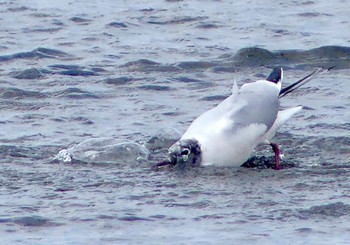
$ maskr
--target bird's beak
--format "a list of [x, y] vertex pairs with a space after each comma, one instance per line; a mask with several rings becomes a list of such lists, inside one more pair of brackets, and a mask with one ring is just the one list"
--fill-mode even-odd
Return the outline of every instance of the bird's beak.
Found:
[[168, 155], [168, 159], [159, 163], [155, 164], [152, 168], [157, 170], [157, 169], [164, 166], [169, 166], [174, 167], [177, 165], [178, 161], [178, 151], [179, 153], [181, 149], [178, 143], [174, 143], [169, 149]]
[[176, 161], [166, 160], [167, 161], [163, 161], [156, 164], [151, 167], [155, 170], [156, 170], [160, 168], [165, 166], [169, 166], [174, 167], [176, 165]]

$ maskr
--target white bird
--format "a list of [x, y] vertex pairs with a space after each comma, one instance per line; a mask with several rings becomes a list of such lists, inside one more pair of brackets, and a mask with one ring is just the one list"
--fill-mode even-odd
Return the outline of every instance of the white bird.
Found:
[[270, 141], [278, 130], [289, 119], [296, 113], [302, 109], [302, 105], [284, 110], [279, 111], [280, 107], [280, 103], [279, 99], [289, 93], [311, 80], [311, 76], [323, 71], [332, 69], [326, 69], [320, 68], [289, 86], [281, 90], [281, 85], [283, 77], [283, 69], [276, 66], [266, 80], [259, 80], [255, 82], [244, 84], [239, 90], [235, 81], [233, 87], [231, 95], [218, 105], [210, 110], [205, 112], [196, 119], [191, 124], [180, 140], [173, 144], [169, 149], [169, 160], [157, 164], [156, 167], [167, 165], [193, 166], [204, 165], [231, 166], [238, 166], [244, 163], [258, 145], [265, 144], [271, 145], [275, 155], [275, 169], [280, 169], [280, 153], [278, 145]]

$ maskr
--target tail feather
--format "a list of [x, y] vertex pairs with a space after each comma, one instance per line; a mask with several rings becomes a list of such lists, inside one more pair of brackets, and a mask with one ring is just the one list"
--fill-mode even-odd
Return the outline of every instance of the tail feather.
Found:
[[279, 128], [283, 126], [291, 117], [302, 109], [302, 106], [299, 106], [291, 108], [281, 111], [278, 112], [277, 117], [273, 125], [269, 130], [263, 137], [262, 142], [264, 144], [269, 144], [271, 139], [273, 138]]

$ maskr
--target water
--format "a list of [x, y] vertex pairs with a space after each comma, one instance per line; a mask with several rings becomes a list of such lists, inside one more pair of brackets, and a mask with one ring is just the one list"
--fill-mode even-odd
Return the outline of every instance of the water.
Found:
[[[0, 232], [3, 244], [258, 244], [345, 244], [349, 242], [350, 191], [350, 133], [350, 59], [348, 1], [272, 1], [261, 4], [257, 1], [131, 1], [17, 1], [0, 2], [0, 104], [1, 112], [0, 127]], [[289, 107], [301, 104], [306, 107], [282, 128], [274, 140], [282, 145], [286, 168], [282, 171], [254, 168], [198, 168], [187, 171], [152, 171], [151, 166], [163, 157], [167, 147], [183, 133], [193, 119], [229, 95], [233, 78], [240, 85], [267, 76], [274, 65], [283, 65], [286, 85], [321, 66], [336, 66], [333, 70], [283, 99], [282, 106]], [[256, 152], [257, 157], [273, 158], [270, 149], [263, 147]], [[64, 161], [56, 156], [63, 150], [74, 159]]]

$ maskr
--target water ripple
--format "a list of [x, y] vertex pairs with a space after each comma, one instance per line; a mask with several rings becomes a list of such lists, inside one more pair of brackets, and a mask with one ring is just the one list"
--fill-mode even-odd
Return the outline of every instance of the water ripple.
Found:
[[299, 215], [300, 213], [301, 217], [305, 219], [310, 218], [320, 218], [331, 217], [338, 218], [345, 215], [350, 216], [350, 205], [346, 204], [342, 202], [335, 202], [337, 203], [332, 203], [328, 204], [313, 206], [307, 209], [301, 210], [299, 210]]
[[17, 53], [10, 55], [6, 55], [0, 56], [0, 61], [12, 61], [18, 59], [30, 59], [37, 58], [35, 59], [49, 58], [53, 59], [69, 57], [71, 56], [62, 51], [55, 49], [42, 48], [38, 48], [28, 52], [23, 52]]
[[49, 219], [39, 216], [34, 215], [32, 216], [25, 216], [21, 217], [4, 219], [0, 219], [0, 223], [13, 223], [21, 226], [32, 227], [44, 227], [57, 226], [61, 224], [54, 222]]

